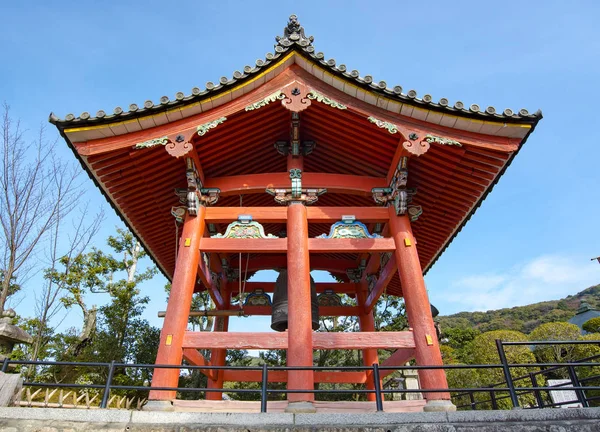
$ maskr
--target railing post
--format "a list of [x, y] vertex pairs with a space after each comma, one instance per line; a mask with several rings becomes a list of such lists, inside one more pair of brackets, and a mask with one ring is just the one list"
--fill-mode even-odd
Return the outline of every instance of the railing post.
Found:
[[497, 403], [495, 391], [491, 390], [493, 391], [490, 391], [490, 398], [493, 410], [498, 410], [498, 405]]
[[474, 397], [474, 393], [471, 391], [470, 390], [469, 394], [471, 410], [476, 410], [476, 406]]
[[9, 362], [9, 358], [7, 357], [5, 358], [4, 358], [1, 370], [3, 373], [7, 371]]
[[[537, 403], [539, 408], [544, 408], [544, 404], [543, 400], [541, 396], [541, 392], [539, 390], [535, 390], [534, 393]], [[529, 374], [532, 385], [532, 387], [538, 387], [537, 379], [536, 378], [534, 374], [530, 372]]]
[[[581, 385], [578, 378], [575, 370], [573, 366], [568, 366], [568, 370], [571, 381], [574, 387], [581, 387]], [[578, 389], [576, 390], [575, 390], [577, 397], [579, 401], [582, 405], [582, 407], [589, 407], [589, 405], [587, 399], [583, 390], [582, 389]]]
[[261, 413], [266, 413], [267, 411], [267, 396], [268, 374], [268, 368], [267, 363], [263, 364], [262, 375], [261, 398]]
[[502, 366], [507, 386], [509, 390], [510, 396], [512, 402], [513, 408], [520, 408], [518, 399], [515, 390], [507, 360], [502, 341], [500, 339], [496, 339], [496, 344]]
[[379, 365], [375, 362], [373, 365], [373, 374], [374, 384], [376, 399], [376, 408], [378, 412], [383, 411], [382, 397], [381, 389], [381, 385], [379, 369]]
[[108, 375], [106, 383], [104, 390], [103, 397], [101, 403], [100, 408], [107, 408], [108, 400], [110, 394], [110, 390], [114, 372], [114, 366], [115, 362], [113, 359], [109, 365]]

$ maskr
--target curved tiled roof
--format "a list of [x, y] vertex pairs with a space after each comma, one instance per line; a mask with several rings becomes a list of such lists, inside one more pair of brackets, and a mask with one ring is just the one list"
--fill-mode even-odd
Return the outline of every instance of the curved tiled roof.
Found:
[[194, 86], [189, 96], [179, 91], [173, 100], [166, 96], [161, 97], [159, 103], [148, 100], [141, 106], [132, 103], [127, 111], [118, 106], [110, 113], [100, 109], [94, 116], [85, 111], [78, 116], [67, 114], [63, 120], [51, 112], [49, 119], [50, 122], [60, 127], [105, 124], [150, 115], [195, 103], [229, 89], [233, 86], [252, 78], [267, 67], [275, 63], [285, 54], [291, 51], [295, 51], [324, 67], [332, 73], [374, 93], [381, 94], [403, 103], [437, 111], [475, 119], [497, 120], [512, 123], [535, 123], [543, 116], [539, 110], [532, 114], [524, 108], [516, 112], [510, 109], [504, 109], [501, 113], [491, 106], [484, 109], [476, 104], [465, 106], [463, 102], [458, 101], [451, 105], [447, 98], [442, 98], [435, 103], [430, 95], [426, 94], [420, 99], [414, 89], [404, 93], [401, 86], [388, 87], [385, 81], [375, 82], [371, 75], [361, 76], [357, 70], [348, 71], [344, 64], [337, 65], [334, 59], [325, 60], [323, 52], [315, 52], [312, 36], [305, 36], [304, 29], [299, 23], [296, 15], [291, 15], [283, 35], [276, 37], [275, 53], [266, 53], [265, 59], [256, 60], [255, 66], [245, 66], [242, 71], [234, 71], [232, 78], [221, 77], [218, 83], [208, 82], [204, 90]]

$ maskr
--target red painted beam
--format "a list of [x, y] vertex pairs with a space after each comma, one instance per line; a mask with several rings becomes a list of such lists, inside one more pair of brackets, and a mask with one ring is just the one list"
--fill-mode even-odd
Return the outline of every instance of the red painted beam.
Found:
[[[358, 307], [352, 306], [319, 306], [319, 316], [323, 317], [334, 316], [357, 316], [359, 312]], [[252, 316], [269, 316], [272, 314], [272, 310], [271, 306], [244, 306], [243, 308], [245, 315]]]
[[[191, 332], [187, 331], [184, 335], [183, 348], [236, 349], [288, 349], [288, 334], [273, 332], [229, 332], [225, 333], [205, 332]], [[403, 348], [415, 348], [414, 336], [410, 330], [402, 332], [341, 332], [329, 333], [313, 332], [313, 349], [361, 349], [372, 348], [376, 349]]]
[[[360, 371], [354, 372], [314, 371], [314, 381], [318, 383], [343, 383], [358, 384], [366, 382], [366, 373]], [[228, 370], [224, 372], [224, 381], [243, 382], [262, 382], [262, 371]], [[268, 382], [288, 382], [287, 371], [269, 371], [268, 376]]]
[[[339, 294], [354, 294], [357, 288], [357, 284], [353, 283], [322, 282], [321, 282], [316, 282], [315, 286], [317, 293], [322, 293], [329, 289]], [[266, 293], [274, 293], [275, 282], [245, 282], [245, 292], [249, 293], [257, 289], [261, 289]], [[232, 296], [238, 295], [238, 283], [230, 283], [228, 286], [231, 292]], [[313, 261], [311, 258], [311, 268], [314, 268]]]
[[[404, 366], [406, 362], [414, 358], [415, 354], [414, 349], [398, 349], [387, 359], [379, 366]], [[380, 377], [383, 378], [395, 372], [394, 370], [380, 370]]]
[[201, 255], [200, 260], [198, 266], [198, 276], [201, 282], [206, 288], [210, 288], [212, 284], [211, 270], [210, 269], [206, 264], [206, 263], [202, 256]]
[[[206, 359], [197, 349], [185, 348], [183, 350], [183, 358], [190, 364], [194, 366], [212, 366], [211, 362]], [[212, 369], [200, 369], [199, 371], [206, 376], [211, 379], [216, 380], [216, 371]]]
[[311, 238], [308, 241], [309, 251], [313, 253], [343, 253], [390, 252], [395, 250], [395, 244], [392, 238], [360, 239], [333, 239]]
[[283, 238], [279, 239], [243, 239], [221, 238], [202, 238], [200, 245], [200, 250], [203, 252], [211, 252], [234, 253], [242, 252], [255, 253], [283, 253], [287, 252], [287, 239]]
[[370, 312], [373, 308], [384, 291], [387, 286], [391, 281], [398, 270], [395, 256], [393, 255], [383, 269], [376, 283], [374, 288], [368, 296], [366, 300], [364, 308], [365, 312]]
[[[340, 221], [343, 215], [354, 215], [357, 220], [366, 223], [387, 222], [389, 219], [389, 213], [385, 207], [307, 207], [307, 218], [309, 223], [332, 223]], [[206, 209], [206, 219], [207, 223], [230, 223], [238, 218], [239, 215], [252, 215], [253, 219], [262, 223], [284, 223], [287, 219], [287, 211], [286, 207], [279, 206], [277, 207], [210, 207]]]
[[[356, 263], [354, 260], [330, 258], [318, 255], [316, 256], [312, 256], [310, 260], [311, 270], [325, 270], [334, 273], [346, 274], [346, 269], [356, 267]], [[251, 258], [248, 265], [248, 271], [254, 271], [268, 269], [287, 268], [287, 259], [285, 255], [266, 255], [258, 258]], [[243, 263], [243, 267], [245, 270], [245, 260]], [[237, 261], [233, 266], [237, 266]]]
[[[371, 196], [371, 189], [377, 187], [387, 187], [386, 178], [340, 174], [324, 173], [303, 172], [302, 179], [302, 186], [306, 188], [327, 188], [328, 192], [333, 193], [349, 194]], [[259, 193], [264, 193], [266, 188], [285, 188], [290, 187], [290, 180], [288, 171], [280, 173], [270, 173], [211, 178], [207, 179], [204, 184], [206, 188], [219, 188], [222, 196]]]
[[[200, 251], [205, 252], [241, 253], [283, 253], [287, 252], [287, 238], [275, 239], [241, 239], [219, 238], [202, 238], [200, 246]], [[308, 248], [311, 253], [351, 253], [374, 252], [393, 252], [395, 249], [395, 244], [393, 238], [359, 239], [332, 239], [310, 238], [308, 241]]]

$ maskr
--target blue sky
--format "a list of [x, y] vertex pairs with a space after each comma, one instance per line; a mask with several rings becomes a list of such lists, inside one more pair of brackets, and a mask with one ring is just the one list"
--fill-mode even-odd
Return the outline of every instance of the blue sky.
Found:
[[[597, 32], [600, 3], [593, 1], [552, 1], [508, 2], [292, 1], [146, 2], [3, 2], [1, 6], [0, 51], [5, 64], [0, 69], [0, 99], [12, 105], [12, 114], [33, 132], [53, 111], [62, 117], [68, 113], [94, 112], [170, 96], [228, 75], [272, 51], [275, 36], [281, 33], [290, 13], [296, 13], [307, 34], [314, 35], [316, 49], [364, 75], [425, 94], [484, 107], [542, 109], [545, 117], [488, 199], [426, 277], [431, 300], [444, 314], [467, 310], [486, 310], [563, 297], [600, 282], [600, 265], [589, 260], [600, 254], [599, 211], [600, 149], [597, 130], [600, 65], [600, 39]], [[107, 210], [108, 217], [97, 242], [100, 246], [119, 221], [90, 181], [86, 198]], [[152, 299], [146, 315], [157, 325], [156, 312], [164, 309], [163, 278], [157, 278], [144, 287]], [[32, 306], [29, 297], [22, 299], [17, 310], [25, 315]], [[63, 156], [73, 158], [61, 141]], [[48, 137], [58, 136], [48, 124]], [[95, 297], [90, 302], [102, 303], [102, 298]]]

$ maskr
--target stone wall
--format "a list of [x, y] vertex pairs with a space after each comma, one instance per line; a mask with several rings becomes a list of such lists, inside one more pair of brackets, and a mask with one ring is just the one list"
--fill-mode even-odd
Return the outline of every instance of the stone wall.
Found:
[[11, 408], [0, 408], [0, 432], [64, 432], [69, 431], [102, 432], [136, 432], [140, 431], [173, 432], [205, 431], [210, 432], [248, 432], [271, 431], [306, 432], [313, 431], [336, 432], [428, 432], [455, 432], [497, 432], [518, 431], [529, 432], [544, 431], [549, 432], [600, 431], [600, 408], [457, 412], [451, 413], [405, 413], [401, 414], [381, 413], [359, 414], [245, 414], [165, 412], [110, 410]]

